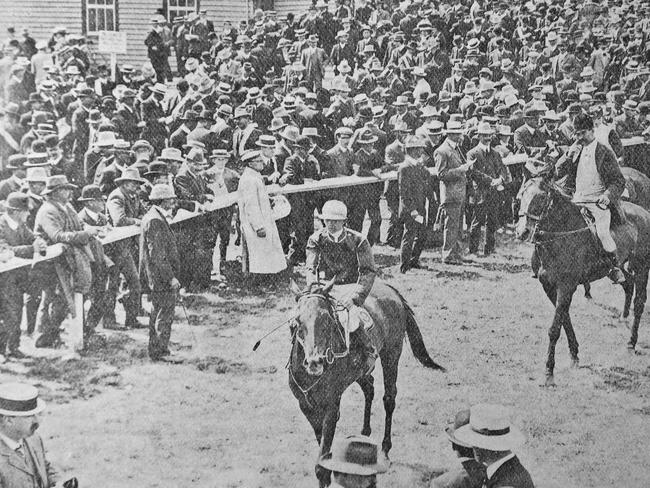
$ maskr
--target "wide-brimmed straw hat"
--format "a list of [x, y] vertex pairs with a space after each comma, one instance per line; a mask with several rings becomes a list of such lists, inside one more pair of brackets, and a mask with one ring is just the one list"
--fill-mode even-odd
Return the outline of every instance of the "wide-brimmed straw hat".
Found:
[[469, 423], [455, 430], [454, 435], [455, 439], [468, 446], [494, 451], [505, 451], [512, 450], [522, 445], [525, 441], [525, 437], [519, 429], [511, 425], [509, 417], [509, 411], [505, 406], [492, 404], [478, 404], [471, 407]]

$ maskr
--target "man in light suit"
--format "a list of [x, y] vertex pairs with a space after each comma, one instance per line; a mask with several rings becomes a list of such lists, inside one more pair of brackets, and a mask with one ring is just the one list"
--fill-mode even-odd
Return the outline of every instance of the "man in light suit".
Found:
[[5, 383], [0, 385], [0, 453], [0, 486], [15, 488], [31, 488], [35, 487], [48, 488], [54, 486], [57, 480], [56, 474], [53, 468], [47, 460], [42, 439], [35, 433], [39, 426], [38, 415], [45, 409], [45, 403], [38, 398], [38, 390], [33, 386], [23, 383]]
[[300, 63], [306, 67], [305, 76], [306, 80], [310, 83], [312, 90], [317, 93], [322, 89], [322, 81], [325, 75], [325, 64], [327, 56], [324, 50], [318, 47], [318, 37], [315, 33], [309, 36], [309, 47], [305, 48], [301, 53], [300, 58]]
[[440, 146], [434, 151], [435, 174], [440, 181], [440, 196], [441, 202], [437, 219], [443, 226], [443, 248], [442, 252], [443, 262], [449, 264], [462, 264], [460, 238], [460, 234], [462, 230], [462, 208], [465, 202], [467, 178], [466, 173], [471, 167], [471, 163], [465, 161], [460, 149], [459, 144], [463, 136], [463, 128], [460, 122], [450, 121], [445, 132], [447, 137]]
[[148, 352], [151, 359], [155, 361], [170, 361], [169, 343], [177, 293], [180, 288], [180, 283], [177, 278], [180, 270], [180, 261], [175, 239], [169, 224], [176, 201], [176, 196], [173, 190], [169, 185], [157, 184], [152, 188], [149, 198], [153, 205], [142, 220], [140, 239], [139, 270], [140, 277], [145, 280], [151, 291], [152, 309], [149, 325], [149, 341]]

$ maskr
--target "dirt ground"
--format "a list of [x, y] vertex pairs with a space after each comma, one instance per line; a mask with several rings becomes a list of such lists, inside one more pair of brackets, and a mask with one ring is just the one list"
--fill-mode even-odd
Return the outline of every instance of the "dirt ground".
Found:
[[[379, 480], [379, 487], [427, 487], [431, 477], [456, 463], [443, 431], [457, 410], [478, 402], [496, 402], [510, 406], [529, 441], [517, 452], [539, 487], [647, 487], [650, 476], [647, 453], [650, 436], [650, 316], [647, 311], [641, 325], [638, 356], [629, 356], [625, 348], [630, 331], [616, 319], [624, 294], [605, 280], [594, 284], [592, 302], [576, 294], [572, 311], [580, 346], [581, 368], [571, 369], [564, 335], [557, 346], [556, 389], [541, 388], [552, 308], [537, 281], [531, 278], [527, 260], [530, 249], [502, 233], [497, 255], [460, 266], [441, 265], [437, 252], [425, 252], [422, 262], [430, 269], [398, 274], [398, 252], [385, 246], [374, 249], [384, 279], [397, 287], [412, 305], [431, 356], [449, 369], [445, 374], [424, 369], [406, 346], [400, 364], [390, 471]], [[312, 433], [288, 387], [286, 366], [290, 345], [287, 329], [270, 336], [254, 354], [251, 347], [263, 332], [287, 319], [293, 311], [294, 299], [286, 285], [275, 292], [246, 293], [243, 289], [215, 287], [211, 293], [186, 298], [191, 327], [179, 306], [172, 336], [173, 348], [189, 358], [184, 365], [152, 364], [145, 355], [146, 331], [107, 334], [107, 343], [74, 360], [39, 359], [3, 370], [0, 379], [18, 378], [37, 383], [50, 406], [42, 416], [41, 430], [50, 458], [65, 479], [76, 475], [82, 487], [292, 487], [317, 486], [312, 472], [318, 449]], [[362, 393], [356, 384], [344, 396], [338, 434], [359, 433], [362, 419]], [[383, 433], [382, 376], [377, 372], [372, 434], [379, 439]]]

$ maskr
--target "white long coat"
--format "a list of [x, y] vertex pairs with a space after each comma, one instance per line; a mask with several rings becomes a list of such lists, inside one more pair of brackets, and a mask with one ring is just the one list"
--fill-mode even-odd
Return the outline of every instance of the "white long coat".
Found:
[[[273, 216], [269, 197], [267, 193], [260, 173], [248, 167], [244, 170], [239, 182], [238, 191], [238, 200], [240, 216], [240, 222], [243, 240], [243, 269], [244, 273], [272, 274], [280, 272], [286, 269], [286, 262], [278, 232]], [[266, 230], [266, 237], [262, 238], [258, 237], [256, 230], [262, 227]]]

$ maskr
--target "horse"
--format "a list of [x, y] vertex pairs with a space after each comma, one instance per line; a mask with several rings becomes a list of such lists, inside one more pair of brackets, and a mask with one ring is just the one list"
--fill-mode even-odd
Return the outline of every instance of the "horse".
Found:
[[[322, 286], [302, 291], [292, 282], [292, 289], [297, 298], [297, 311], [291, 327], [292, 344], [288, 368], [290, 389], [298, 401], [300, 408], [312, 427], [320, 447], [319, 458], [330, 451], [339, 415], [341, 397], [348, 387], [356, 382], [361, 387], [365, 400], [362, 435], [371, 435], [370, 419], [372, 403], [374, 396], [374, 377], [365, 374], [367, 366], [361, 352], [350, 346], [348, 330], [342, 324], [339, 316], [349, 317], [336, 297], [345, 296], [356, 284], [334, 286], [333, 280]], [[398, 365], [402, 350], [405, 333], [415, 356], [424, 367], [442, 371], [446, 370], [430, 357], [415, 319], [414, 312], [398, 291], [383, 281], [376, 280], [370, 293], [363, 305], [375, 324], [368, 332], [375, 340], [384, 376], [384, 395], [385, 425], [382, 449], [387, 461], [392, 444], [392, 418], [396, 403]], [[330, 472], [316, 464], [315, 472], [321, 488], [329, 484]]]
[[[548, 176], [539, 176], [529, 180], [521, 190], [520, 218], [516, 230], [516, 236], [521, 240], [529, 239], [534, 243], [541, 265], [538, 277], [546, 294], [555, 307], [555, 314], [550, 328], [546, 367], [546, 386], [554, 386], [555, 347], [563, 327], [567, 336], [572, 365], [578, 367], [578, 344], [570, 317], [570, 305], [577, 286], [582, 283], [587, 283], [606, 277], [609, 267], [601, 258], [602, 252], [600, 244], [582, 215], [580, 207]], [[634, 353], [637, 341], [640, 319], [644, 309], [647, 296], [646, 290], [650, 265], [650, 213], [641, 207], [623, 200], [620, 204], [621, 222], [612, 228], [612, 235], [616, 243], [619, 262], [628, 264], [623, 270], [626, 280], [622, 285], [625, 292], [624, 316], [627, 316], [634, 291], [634, 319], [627, 348]]]

